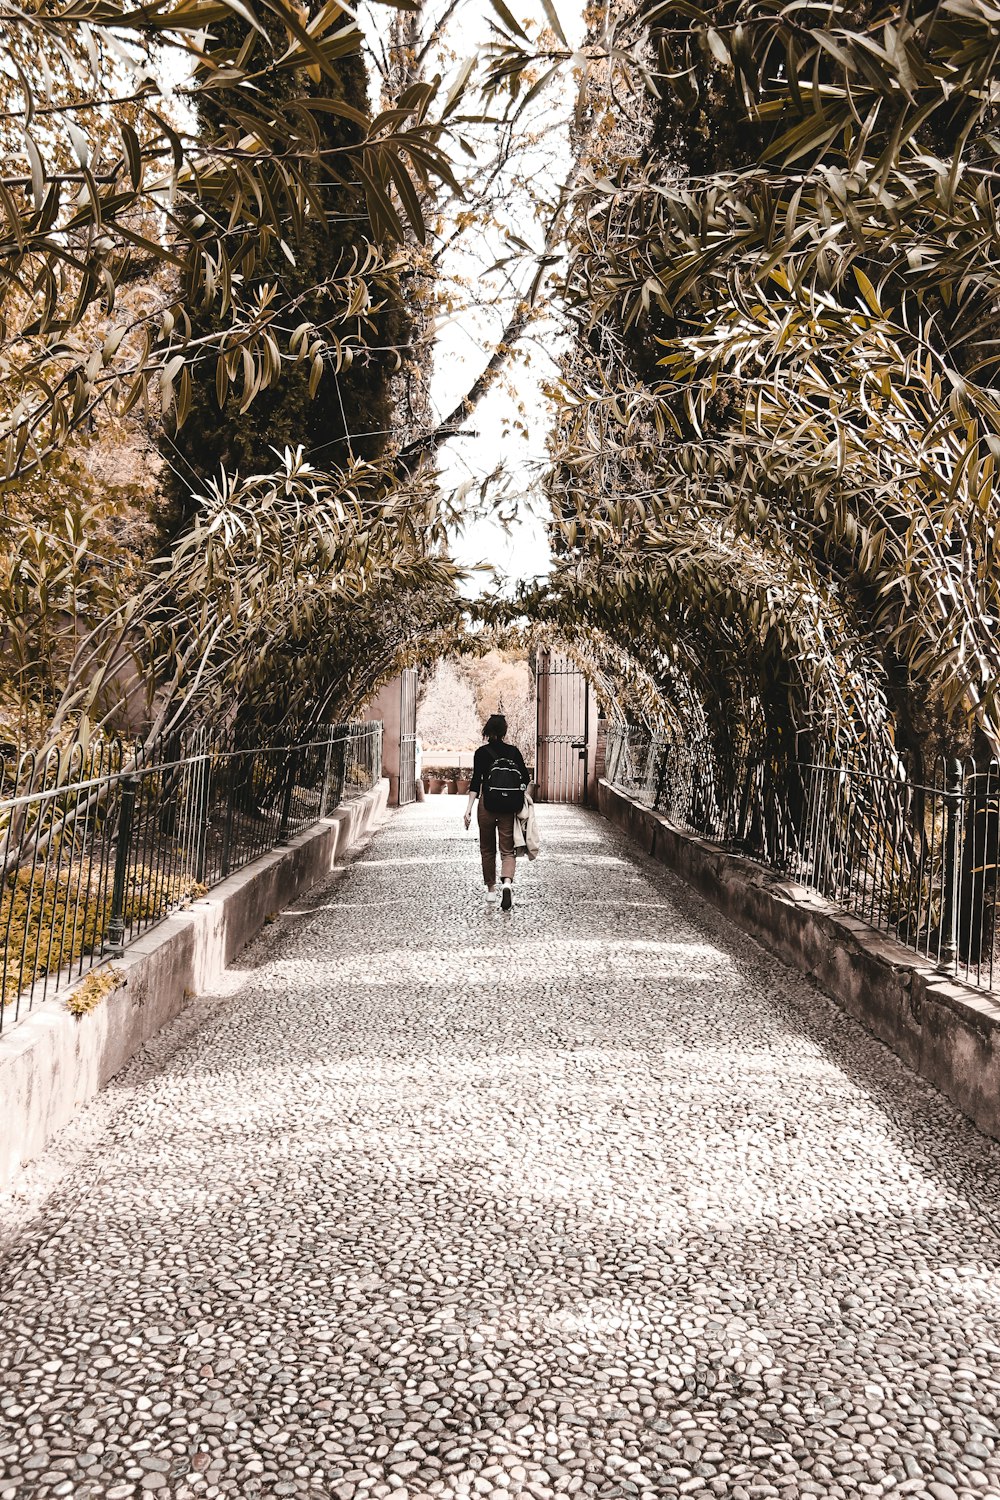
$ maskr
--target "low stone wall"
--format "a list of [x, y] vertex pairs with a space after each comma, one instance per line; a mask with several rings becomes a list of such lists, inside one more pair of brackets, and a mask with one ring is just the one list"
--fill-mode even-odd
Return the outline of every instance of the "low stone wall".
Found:
[[283, 907], [329, 873], [386, 812], [389, 788], [384, 779], [366, 796], [334, 812], [325, 820], [226, 880], [189, 908], [172, 915], [130, 946], [114, 964], [124, 979], [93, 1011], [78, 1018], [65, 1009], [70, 987], [59, 992], [0, 1036], [0, 1186], [11, 1180], [22, 1164], [34, 1158], [57, 1131], [126, 1064], [159, 1029], [178, 1016], [192, 997], [209, 991], [242, 948], [260, 932], [268, 915]]
[[807, 889], [672, 825], [669, 821], [603, 781], [599, 785], [599, 810], [658, 861], [673, 871], [737, 925], [793, 967], [806, 973], [851, 1016], [863, 1024], [910, 1066], [952, 1100], [984, 1132], [1000, 1140], [1000, 1005], [996, 996], [948, 978], [910, 951]]

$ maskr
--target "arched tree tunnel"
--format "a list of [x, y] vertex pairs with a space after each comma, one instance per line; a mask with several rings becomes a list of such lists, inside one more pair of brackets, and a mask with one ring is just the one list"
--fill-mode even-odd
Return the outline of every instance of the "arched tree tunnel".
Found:
[[[67, 165], [54, 143], [14, 140], [8, 284], [25, 288], [4, 329], [11, 382], [3, 476], [10, 509], [3, 610], [14, 743], [39, 757], [118, 732], [138, 739], [142, 755], [191, 727], [219, 727], [238, 745], [295, 740], [353, 715], [392, 672], [505, 634], [558, 644], [590, 677], [610, 720], [656, 742], [643, 779], [686, 818], [780, 867], [799, 857], [803, 825], [839, 786], [845, 830], [813, 866], [841, 867], [846, 838], [871, 845], [860, 864], [893, 862], [902, 817], [914, 889], [959, 796], [960, 943], [973, 964], [993, 941], [987, 889], [995, 880], [998, 649], [996, 291], [992, 17], [984, 4], [906, 12], [875, 3], [831, 22], [732, 0], [704, 16], [689, 7], [610, 5], [573, 46], [496, 11], [489, 45], [444, 97], [424, 73], [451, 17], [413, 16], [386, 32], [383, 113], [368, 109], [370, 50], [323, 12], [312, 35], [293, 6], [275, 0], [263, 22], [235, 4], [206, 39], [188, 17], [96, 16], [97, 33], [119, 24], [138, 56], [168, 40], [191, 66], [183, 123], [128, 103], [84, 263], [55, 225], [91, 169], [91, 94], [54, 96], [49, 112], [85, 120]], [[531, 324], [533, 296], [557, 319], [560, 340], [543, 477], [554, 561], [550, 577], [510, 598], [463, 603], [450, 548], [475, 490], [443, 487], [433, 462], [494, 388]], [[535, 204], [544, 231], [493, 350], [441, 421], [431, 415], [435, 309], [458, 296], [445, 246], [488, 220], [457, 205], [493, 202], [527, 103], [573, 67], [582, 68], [557, 204]], [[6, 77], [47, 95], [60, 68], [102, 69], [101, 58], [63, 13], [15, 27]], [[106, 418], [111, 444], [159, 460], [166, 476], [140, 528], [121, 486], [101, 495], [86, 473], [95, 431]], [[177, 213], [164, 220], [153, 165], [169, 153], [184, 182]], [[500, 109], [474, 146], [454, 134], [471, 100]], [[935, 896], [913, 920], [941, 933], [947, 903]], [[504, 265], [533, 254], [508, 224]], [[500, 155], [458, 170], [487, 140]], [[526, 85], [545, 53], [546, 85]], [[249, 131], [259, 158], [233, 144]], [[49, 324], [68, 337], [50, 350]]]
[[[997, 1134], [1000, 1039], [994, 989], [1000, 825], [1000, 183], [998, 10], [992, 2], [606, 0], [568, 14], [560, 1], [351, 7], [314, 0], [0, 1], [0, 1087], [0, 1167], [19, 1168], [87, 1096], [92, 1104], [0, 1203], [0, 1500], [129, 1500], [157, 1489], [172, 1500], [740, 1500], [909, 1494], [941, 1500], [1000, 1500], [998, 1150], [948, 1099]], [[385, 801], [371, 701], [399, 674], [498, 647], [569, 663], [589, 684], [606, 726], [604, 802], [644, 847], [590, 806], [540, 808], [544, 853], [491, 905], [489, 863], [451, 798], [399, 810], [365, 842]], [[664, 850], [711, 895], [726, 888], [839, 946], [786, 969], [664, 867]], [[486, 515], [500, 529], [545, 515], [547, 570], [473, 589], [461, 545]], [[835, 970], [873, 988], [856, 1008], [907, 1065], [810, 982]], [[555, 778], [553, 801], [577, 801], [579, 781]]]

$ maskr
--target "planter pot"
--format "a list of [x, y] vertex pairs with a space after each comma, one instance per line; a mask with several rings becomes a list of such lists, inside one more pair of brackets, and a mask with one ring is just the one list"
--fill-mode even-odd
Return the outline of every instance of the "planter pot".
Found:
[[456, 780], [456, 790], [459, 795], [467, 795], [470, 789], [471, 781], [471, 777], [463, 777]]
[[455, 781], [444, 781], [442, 784], [442, 794], [455, 794]]
[[435, 794], [440, 793], [442, 789], [442, 782], [440, 778], [436, 777], [428, 778], [428, 788], [431, 794]]

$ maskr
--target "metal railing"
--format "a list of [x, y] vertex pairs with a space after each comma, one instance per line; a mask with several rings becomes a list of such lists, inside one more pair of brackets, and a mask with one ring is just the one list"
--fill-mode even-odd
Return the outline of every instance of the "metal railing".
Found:
[[779, 768], [763, 757], [723, 760], [709, 741], [681, 742], [628, 726], [608, 731], [606, 779], [638, 800], [664, 813], [674, 824], [775, 869], [829, 899], [953, 975], [981, 988], [992, 988], [1000, 936], [998, 917], [998, 851], [1000, 847], [1000, 766], [941, 761], [928, 778], [912, 779], [902, 758], [878, 772], [863, 764], [798, 763]]
[[201, 730], [182, 741], [162, 742], [145, 754], [119, 740], [0, 764], [0, 1029], [43, 1001], [55, 983], [71, 982], [106, 957], [120, 955], [126, 945], [162, 918], [324, 816], [329, 809], [372, 788], [381, 775], [381, 723], [353, 723], [331, 727], [325, 736], [305, 743], [240, 749]]

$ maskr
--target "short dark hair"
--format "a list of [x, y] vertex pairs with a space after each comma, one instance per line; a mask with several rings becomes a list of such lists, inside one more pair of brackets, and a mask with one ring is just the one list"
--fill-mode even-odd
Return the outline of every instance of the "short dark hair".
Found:
[[483, 727], [483, 736], [487, 739], [504, 740], [508, 727], [506, 718], [501, 714], [492, 714]]

